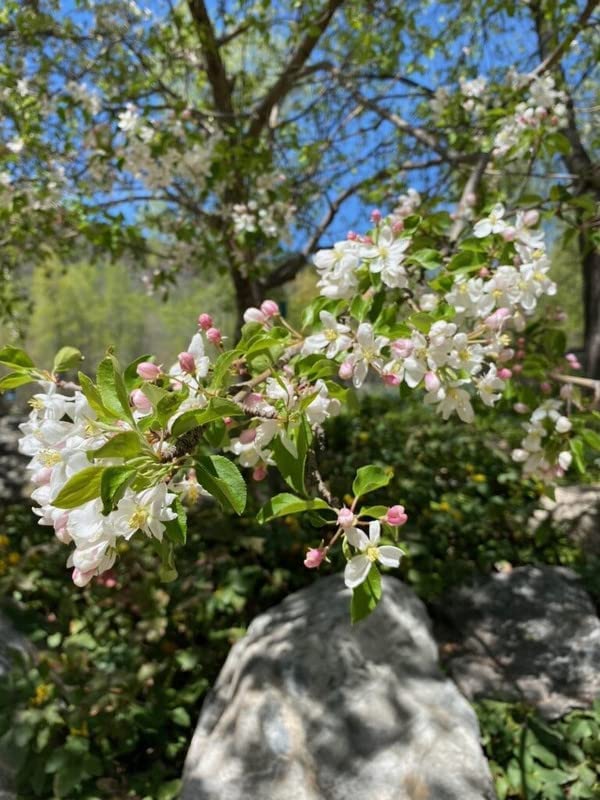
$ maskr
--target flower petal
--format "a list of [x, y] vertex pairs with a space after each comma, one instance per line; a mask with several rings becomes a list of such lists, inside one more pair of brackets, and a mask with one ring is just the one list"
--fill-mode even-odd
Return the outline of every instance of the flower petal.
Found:
[[344, 574], [345, 585], [349, 588], [354, 588], [364, 582], [369, 573], [372, 563], [368, 557], [364, 555], [358, 555], [353, 558], [347, 563]]
[[381, 526], [379, 520], [374, 520], [369, 523], [369, 539], [371, 545], [377, 545], [380, 538]]
[[350, 527], [345, 532], [346, 538], [351, 545], [362, 551], [364, 551], [369, 545], [369, 540], [366, 534], [361, 530], [355, 527]]
[[386, 545], [378, 547], [378, 560], [384, 565], [390, 567], [398, 567], [403, 553], [401, 549], [395, 546]]

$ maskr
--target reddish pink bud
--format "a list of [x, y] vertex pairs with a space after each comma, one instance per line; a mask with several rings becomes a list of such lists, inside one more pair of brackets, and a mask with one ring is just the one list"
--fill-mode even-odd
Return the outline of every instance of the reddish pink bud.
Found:
[[414, 349], [414, 345], [411, 339], [403, 338], [395, 340], [391, 344], [391, 351], [395, 358], [400, 359], [404, 359], [409, 357]]
[[529, 227], [535, 226], [538, 222], [540, 217], [539, 211], [535, 209], [531, 209], [526, 211], [523, 218], [524, 224]]
[[521, 348], [525, 346], [526, 341], [524, 337], [519, 337], [517, 340], [517, 345]]
[[510, 315], [510, 310], [506, 308], [499, 308], [484, 320], [484, 324], [488, 327], [493, 330], [499, 330]]
[[233, 423], [233, 419], [230, 417], [224, 417], [223, 419], [223, 423], [227, 426], [231, 426]]
[[374, 224], [378, 224], [382, 220], [382, 216], [381, 212], [377, 209], [376, 209], [371, 212], [370, 218], [371, 220]]
[[348, 380], [352, 377], [354, 368], [352, 361], [345, 361], [340, 365], [338, 373], [339, 377], [343, 380]]
[[245, 401], [245, 405], [251, 410], [260, 406], [263, 402], [263, 396], [259, 393], [254, 392], [247, 395]]
[[140, 389], [136, 389], [131, 392], [130, 399], [132, 403], [136, 409], [145, 413], [150, 411], [152, 408], [151, 402], [146, 396]]
[[209, 330], [213, 325], [213, 319], [211, 315], [207, 313], [201, 313], [198, 318], [198, 325], [204, 330]]
[[394, 526], [403, 526], [407, 521], [408, 517], [403, 506], [401, 505], [396, 505], [389, 508], [384, 518], [387, 523]]
[[391, 386], [396, 386], [400, 385], [401, 381], [400, 376], [392, 372], [387, 372], [383, 374], [383, 380], [386, 385]]
[[254, 468], [252, 475], [252, 477], [255, 481], [259, 482], [265, 479], [267, 475], [267, 469], [265, 465], [261, 465]]
[[145, 380], [149, 381], [153, 381], [157, 379], [161, 373], [161, 368], [151, 362], [141, 362], [136, 369], [138, 376]]
[[324, 559], [326, 555], [326, 551], [321, 548], [310, 548], [307, 553], [304, 562], [304, 566], [310, 569], [318, 568]]
[[241, 432], [239, 436], [239, 439], [242, 444], [248, 444], [254, 441], [256, 437], [257, 433], [255, 428], [250, 428], [252, 429], [247, 429]]
[[521, 373], [523, 369], [523, 365], [519, 363], [518, 363], [514, 365], [513, 364], [512, 370], [513, 374], [519, 374]]
[[338, 524], [343, 528], [347, 528], [352, 527], [355, 521], [355, 517], [354, 513], [351, 509], [344, 507], [338, 512], [338, 516], [337, 520]]
[[523, 414], [527, 414], [530, 410], [528, 406], [522, 402], [518, 402], [513, 405], [513, 408], [516, 413]]
[[516, 234], [516, 230], [513, 226], [509, 226], [502, 231], [501, 235], [504, 240], [508, 242], [514, 241]]
[[552, 386], [549, 382], [545, 381], [541, 383], [540, 382], [540, 387], [541, 391], [545, 394], [549, 394], [552, 390]]
[[487, 277], [491, 274], [488, 268], [484, 266], [485, 267], [480, 268], [479, 272], [478, 273], [479, 277], [483, 277], [481, 278]]
[[267, 318], [263, 312], [259, 308], [251, 307], [246, 309], [243, 315], [244, 322], [249, 323], [253, 322], [263, 324], [265, 323]]
[[499, 370], [497, 374], [499, 378], [503, 380], [507, 380], [511, 378], [512, 376], [512, 371], [508, 368], [504, 367]]
[[206, 335], [208, 340], [215, 345], [219, 345], [222, 340], [222, 333], [218, 328], [212, 327], [206, 331]]
[[526, 352], [523, 350], [521, 349], [516, 351], [515, 358], [516, 358], [520, 360], [524, 359], [526, 355]]
[[104, 586], [107, 588], [112, 588], [116, 587], [117, 583], [117, 582], [114, 577], [106, 577], [104, 581]]
[[392, 226], [392, 231], [394, 234], [398, 234], [404, 230], [404, 224], [403, 220], [396, 220]]
[[178, 361], [181, 368], [184, 372], [191, 374], [195, 373], [196, 369], [196, 365], [194, 357], [192, 354], [186, 351], [184, 351], [178, 354]]
[[354, 241], [358, 239], [358, 234], [350, 229], [347, 234], [347, 240], [352, 241]]
[[278, 305], [275, 301], [267, 299], [263, 302], [260, 307], [260, 311], [268, 318], [280, 315], [280, 310]]
[[437, 375], [433, 372], [430, 371], [425, 374], [424, 379], [424, 383], [427, 391], [432, 392], [438, 391], [441, 385], [441, 383]]
[[373, 239], [369, 236], [363, 235], [359, 235], [358, 239], [360, 243], [365, 244], [372, 245], [373, 243]]

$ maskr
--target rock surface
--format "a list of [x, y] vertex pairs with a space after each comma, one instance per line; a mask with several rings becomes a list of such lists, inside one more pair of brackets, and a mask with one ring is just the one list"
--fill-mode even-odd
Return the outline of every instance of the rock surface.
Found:
[[596, 484], [559, 487], [555, 490], [555, 501], [547, 497], [542, 497], [541, 506], [535, 513], [532, 522], [534, 528], [544, 522], [548, 522], [566, 527], [569, 537], [589, 555], [600, 556], [600, 485]]
[[18, 425], [24, 421], [23, 416], [7, 414], [2, 413], [0, 408], [0, 502], [5, 501], [13, 502], [18, 501], [23, 497], [28, 482], [27, 473], [25, 468], [29, 459], [18, 452], [18, 440], [20, 436]]
[[[11, 650], [16, 649], [26, 653], [32, 653], [32, 647], [22, 636], [17, 633], [4, 616], [0, 615], [0, 679], [10, 670], [12, 665]], [[12, 757], [10, 753], [0, 750], [0, 800], [13, 800], [16, 796], [12, 790], [12, 771], [11, 767]]]
[[478, 722], [471, 707], [439, 669], [436, 649], [425, 608], [412, 591], [393, 578], [386, 578], [383, 599], [372, 616], [353, 627], [349, 621], [349, 594], [339, 576], [332, 576], [288, 597], [283, 603], [254, 620], [244, 638], [233, 647], [213, 690], [205, 702], [186, 762], [181, 800], [459, 800], [495, 798], [486, 761], [480, 748]]
[[446, 623], [441, 651], [447, 653], [446, 667], [462, 692], [472, 700], [484, 697], [509, 700], [523, 700], [536, 706], [543, 715], [551, 719], [562, 715], [572, 708], [590, 705], [600, 693], [600, 622], [590, 599], [571, 570], [554, 567], [520, 567], [506, 573], [500, 573], [454, 592], [439, 606]]

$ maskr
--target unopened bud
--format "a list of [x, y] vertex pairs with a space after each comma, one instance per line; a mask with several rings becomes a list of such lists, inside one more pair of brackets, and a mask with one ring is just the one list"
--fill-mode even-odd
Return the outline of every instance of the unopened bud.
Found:
[[354, 368], [352, 362], [348, 361], [345, 361], [340, 365], [338, 373], [339, 377], [343, 380], [348, 380], [352, 377]]
[[179, 365], [183, 371], [189, 374], [194, 374], [196, 370], [196, 365], [194, 357], [192, 354], [186, 351], [182, 351], [184, 352], [179, 353], [178, 358]]
[[381, 212], [377, 209], [376, 209], [372, 211], [370, 216], [371, 220], [374, 224], [378, 224], [381, 220], [382, 216]]
[[222, 339], [222, 335], [220, 330], [215, 327], [210, 327], [206, 332], [206, 337], [212, 344], [217, 345], [221, 344]]
[[157, 379], [161, 373], [161, 368], [151, 362], [142, 362], [138, 364], [136, 369], [138, 376], [145, 380], [149, 381], [153, 381]]
[[206, 331], [213, 326], [213, 319], [211, 315], [207, 313], [201, 313], [198, 318], [198, 324], [202, 329]]
[[251, 307], [246, 309], [243, 315], [244, 322], [249, 323], [253, 322], [256, 323], [264, 324], [267, 318], [263, 312], [259, 308]]
[[499, 370], [497, 374], [500, 379], [503, 380], [507, 380], [511, 378], [512, 377], [512, 373], [511, 369], [504, 367]]
[[427, 391], [432, 392], [438, 391], [441, 385], [441, 383], [437, 375], [433, 372], [430, 371], [425, 374], [424, 379], [424, 383]]
[[267, 469], [265, 465], [260, 465], [255, 467], [252, 474], [252, 477], [255, 481], [259, 482], [265, 479], [267, 475]]
[[408, 517], [405, 512], [405, 508], [401, 505], [395, 505], [389, 508], [384, 518], [387, 523], [393, 526], [403, 526], [407, 521]]
[[280, 310], [278, 305], [275, 301], [271, 300], [265, 300], [260, 307], [260, 311], [268, 318], [280, 315]]
[[395, 358], [400, 359], [404, 359], [409, 357], [413, 351], [414, 345], [411, 339], [404, 338], [395, 340], [391, 344], [391, 351]]
[[338, 513], [337, 524], [343, 528], [348, 528], [353, 526], [355, 522], [355, 517], [354, 512], [350, 509], [344, 506]]
[[525, 212], [523, 219], [524, 224], [529, 227], [535, 226], [538, 222], [540, 217], [539, 211], [535, 209], [530, 209]]
[[239, 437], [239, 441], [243, 444], [249, 444], [255, 440], [257, 433], [255, 428], [251, 428], [245, 430], [240, 433]]
[[152, 405], [150, 400], [146, 396], [140, 389], [136, 389], [131, 392], [130, 398], [132, 403], [136, 409], [144, 413], [148, 412], [152, 409]]
[[308, 551], [304, 560], [304, 566], [310, 569], [318, 568], [324, 559], [326, 555], [326, 551], [321, 548], [312, 548], [308, 550]]

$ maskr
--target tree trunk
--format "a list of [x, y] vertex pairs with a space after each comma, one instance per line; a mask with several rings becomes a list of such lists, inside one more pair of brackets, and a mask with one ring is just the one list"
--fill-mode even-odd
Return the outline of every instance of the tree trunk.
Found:
[[250, 306], [258, 306], [263, 299], [260, 295], [260, 287], [257, 281], [249, 277], [242, 272], [240, 268], [236, 265], [232, 270], [231, 274], [235, 292], [235, 296], [237, 316], [235, 334], [235, 339], [239, 338], [240, 333], [243, 322], [243, 312]]
[[595, 248], [593, 243], [585, 234], [581, 234], [579, 240], [583, 271], [583, 294], [584, 318], [584, 344], [585, 372], [588, 377], [600, 380], [600, 252]]

